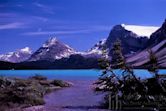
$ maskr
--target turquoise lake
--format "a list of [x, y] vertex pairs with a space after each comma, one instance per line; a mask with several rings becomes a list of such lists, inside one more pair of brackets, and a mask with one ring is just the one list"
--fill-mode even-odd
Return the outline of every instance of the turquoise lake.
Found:
[[[0, 70], [0, 76], [17, 77], [23, 78], [27, 78], [32, 76], [38, 74], [48, 77], [48, 79], [54, 79], [71, 80], [96, 80], [99, 76], [100, 74], [101, 76], [101, 70]], [[147, 70], [141, 69], [137, 69], [135, 70], [134, 71], [136, 76], [138, 76], [142, 78], [147, 78], [152, 76], [152, 74], [150, 74]], [[159, 73], [162, 74], [166, 74], [166, 69], [163, 69], [159, 70]], [[116, 74], [120, 74], [121, 71], [119, 70], [114, 70], [118, 73]]]
[[[101, 76], [101, 70], [0, 70], [0, 76], [17, 77], [23, 78], [27, 78], [34, 75], [39, 74], [45, 76], [49, 79], [58, 79], [65, 80], [72, 83], [72, 86], [67, 88], [64, 88], [60, 90], [54, 91], [44, 96], [45, 105], [44, 106], [47, 111], [94, 111], [111, 111], [109, 110], [104, 110], [98, 109], [98, 108], [103, 100], [104, 96], [104, 94], [98, 94], [94, 92], [94, 89], [95, 85], [93, 84], [98, 78], [100, 74]], [[143, 78], [147, 78], [153, 76], [146, 70], [142, 70], [138, 69], [140, 70], [134, 70], [135, 74], [140, 77]], [[166, 74], [166, 69], [164, 70], [159, 70], [159, 73], [162, 74]], [[115, 70], [117, 74], [120, 74], [121, 71], [119, 70]]]

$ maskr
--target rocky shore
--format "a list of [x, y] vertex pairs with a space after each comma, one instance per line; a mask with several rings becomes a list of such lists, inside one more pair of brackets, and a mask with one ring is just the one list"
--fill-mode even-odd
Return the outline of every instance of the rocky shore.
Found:
[[45, 104], [45, 102], [43, 98], [46, 94], [52, 91], [60, 89], [64, 87], [68, 87], [72, 84], [61, 80], [47, 80], [47, 78], [39, 75], [35, 75], [37, 76], [30, 77], [26, 79], [15, 78], [5, 77], [0, 77], [0, 111], [44, 111], [44, 106], [41, 105]]

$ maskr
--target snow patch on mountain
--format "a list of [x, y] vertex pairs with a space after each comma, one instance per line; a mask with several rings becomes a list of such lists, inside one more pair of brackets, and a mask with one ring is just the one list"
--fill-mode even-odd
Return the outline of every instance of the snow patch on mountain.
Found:
[[16, 50], [15, 52], [10, 52], [5, 54], [1, 54], [0, 57], [0, 61], [6, 61], [15, 63], [22, 62], [26, 60], [31, 56], [32, 52], [32, 50], [28, 47], [24, 47], [26, 48]]
[[133, 32], [140, 36], [145, 36], [150, 37], [150, 35], [154, 32], [160, 28], [156, 26], [143, 26], [135, 25], [131, 25], [121, 24], [121, 26], [125, 28], [125, 29]]
[[72, 53], [76, 55], [77, 54], [82, 56], [86, 58], [100, 58], [102, 54], [102, 50], [104, 43], [105, 45], [106, 39], [103, 39], [101, 40], [93, 46], [90, 50], [83, 52], [78, 52]]
[[90, 54], [97, 54], [101, 55], [102, 53], [102, 48], [106, 41], [106, 39], [103, 39], [101, 40], [91, 48], [88, 52]]
[[51, 38], [43, 44], [43, 47], [49, 47], [56, 44], [58, 40], [57, 39], [56, 37], [53, 37]]
[[32, 50], [28, 47], [26, 47], [22, 49], [19, 50], [22, 52], [32, 54]]

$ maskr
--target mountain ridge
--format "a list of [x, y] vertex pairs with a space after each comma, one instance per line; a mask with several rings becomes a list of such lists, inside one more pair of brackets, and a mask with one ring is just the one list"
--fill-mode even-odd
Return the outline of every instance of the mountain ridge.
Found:
[[32, 50], [28, 47], [24, 47], [26, 48], [18, 49], [14, 52], [10, 52], [5, 54], [1, 54], [0, 56], [0, 60], [2, 61], [13, 62], [13, 63], [22, 62], [26, 60], [31, 56], [32, 52]]
[[[148, 65], [148, 55], [149, 57], [147, 50], [152, 49], [156, 55], [159, 61], [159, 64], [161, 68], [166, 67], [166, 21], [164, 21], [164, 22], [160, 28], [155, 32], [151, 34], [150, 38], [149, 38], [145, 36], [140, 36], [131, 31], [127, 30], [121, 25], [117, 25], [113, 27], [108, 36], [107, 39], [105, 39], [101, 40], [97, 43], [89, 50], [85, 52], [78, 52], [69, 46], [61, 42], [55, 38], [51, 38], [46, 41], [39, 49], [32, 54], [31, 55], [27, 61], [22, 61], [14, 66], [12, 66], [16, 69], [25, 68], [29, 69], [33, 68], [60, 69], [70, 69], [77, 68], [75, 69], [84, 68], [82, 69], [91, 68], [98, 68], [98, 60], [101, 56], [103, 47], [107, 47], [105, 48], [109, 51], [108, 53], [110, 57], [112, 53], [112, 45], [115, 41], [116, 39], [120, 39], [122, 43], [123, 50], [123, 54], [125, 55], [127, 63], [132, 65], [134, 68], [147, 67]], [[7, 63], [4, 64], [8, 64], [8, 61]], [[26, 51], [25, 48], [24, 51]]]

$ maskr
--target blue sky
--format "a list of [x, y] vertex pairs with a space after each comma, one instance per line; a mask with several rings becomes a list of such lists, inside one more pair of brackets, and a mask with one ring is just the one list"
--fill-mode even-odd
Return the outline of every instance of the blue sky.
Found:
[[99, 40], [107, 37], [112, 27], [115, 25], [124, 23], [125, 24], [135, 25], [152, 26], [160, 26], [166, 18], [166, 0], [0, 0], [0, 53], [4, 53], [18, 49], [28, 46], [34, 50], [34, 51], [42, 45], [44, 41], [51, 37], [57, 37], [61, 41], [69, 45], [78, 51], [83, 51], [87, 50], [93, 46]]

